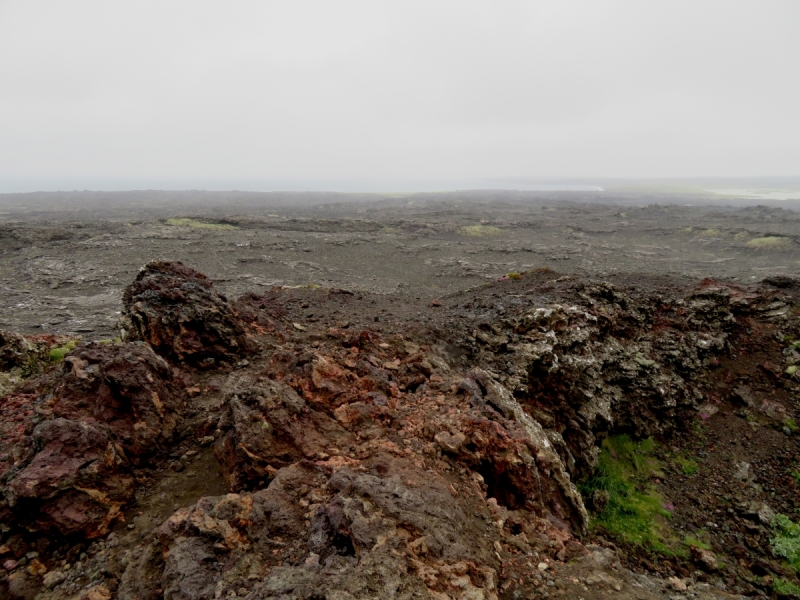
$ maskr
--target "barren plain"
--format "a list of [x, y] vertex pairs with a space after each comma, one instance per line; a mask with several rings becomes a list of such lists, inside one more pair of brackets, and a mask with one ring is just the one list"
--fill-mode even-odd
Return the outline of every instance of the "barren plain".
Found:
[[230, 297], [275, 286], [319, 285], [393, 296], [429, 299], [489, 282], [510, 273], [545, 267], [561, 272], [603, 277], [612, 274], [666, 275], [693, 278], [715, 277], [747, 284], [771, 275], [800, 274], [800, 213], [775, 206], [726, 206], [689, 196], [666, 195], [605, 197], [567, 192], [545, 194], [499, 191], [396, 196], [331, 194], [265, 194], [193, 192], [7, 194], [0, 202], [0, 327], [29, 332], [65, 332], [112, 337], [123, 288], [143, 264], [154, 258], [181, 260], [208, 275]]

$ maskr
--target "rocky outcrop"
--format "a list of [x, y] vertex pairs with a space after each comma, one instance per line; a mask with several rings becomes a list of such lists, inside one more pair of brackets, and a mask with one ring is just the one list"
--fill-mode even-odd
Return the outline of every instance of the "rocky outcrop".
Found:
[[595, 466], [600, 441], [612, 431], [626, 430], [640, 437], [662, 433], [694, 416], [707, 397], [699, 382], [704, 371], [718, 363], [717, 357], [727, 350], [730, 335], [741, 328], [736, 319], [745, 315], [771, 314], [768, 306], [788, 306], [771, 295], [709, 283], [683, 296], [634, 297], [607, 283], [589, 285], [578, 281], [571, 290], [575, 304], [548, 304], [541, 306], [521, 306], [495, 318], [485, 315], [462, 340], [474, 361], [486, 368], [483, 387], [500, 386], [520, 405], [523, 417], [543, 428], [573, 480], [588, 476]]
[[179, 262], [153, 261], [143, 267], [132, 284], [126, 288], [123, 297], [124, 308], [121, 321], [125, 339], [145, 341], [159, 354], [171, 362], [201, 368], [213, 367], [221, 362], [232, 362], [256, 350], [256, 344], [246, 331], [243, 322], [225, 298], [215, 290], [210, 279]]
[[[499, 491], [504, 490], [515, 493], [526, 501], [549, 507], [553, 513], [568, 523], [579, 533], [587, 533], [589, 520], [582, 498], [556, 449], [565, 444], [556, 431], [546, 432], [540, 423], [527, 414], [509, 391], [495, 381], [483, 370], [475, 369], [471, 374], [485, 391], [484, 401], [525, 432], [525, 444], [532, 452], [532, 456], [522, 452], [517, 453], [523, 458], [522, 462], [510, 460], [510, 465], [499, 468], [499, 474], [508, 480], [495, 481], [493, 487]], [[532, 476], [534, 480], [522, 485], [514, 485], [508, 476], [521, 468], [528, 478]], [[494, 448], [486, 448], [482, 453], [489, 461], [495, 472], [500, 461]], [[505, 505], [519, 504], [519, 502], [507, 501]], [[492, 479], [497, 479], [498, 475], [492, 472]], [[479, 439], [473, 434], [471, 439]]]
[[[0, 479], [5, 504], [30, 527], [45, 530], [53, 528], [65, 534], [79, 533], [89, 538], [104, 534], [135, 490], [132, 469], [169, 448], [186, 401], [185, 383], [178, 372], [143, 343], [91, 344], [77, 349], [66, 358], [60, 371], [41, 383], [44, 391], [38, 396], [27, 396], [27, 420], [19, 423], [18, 435], [3, 439], [2, 455], [9, 456]], [[4, 402], [19, 400], [12, 397]]]
[[[34, 555], [18, 538], [0, 546], [10, 556], [8, 589], [41, 579], [47, 600], [62, 600], [92, 591], [120, 599], [415, 598], [499, 599], [558, 593], [567, 597], [667, 597], [679, 588], [703, 596], [689, 577], [700, 566], [708, 577], [728, 578], [728, 557], [717, 547], [707, 555], [692, 549], [692, 571], [677, 557], [657, 568], [672, 584], [636, 578], [625, 571], [640, 551], [619, 540], [621, 551], [591, 545], [588, 513], [575, 482], [592, 471], [603, 439], [609, 434], [653, 435], [708, 421], [715, 413], [762, 412], [776, 447], [794, 440], [788, 398], [796, 380], [784, 368], [796, 362], [796, 308], [776, 290], [743, 289], [706, 282], [696, 288], [645, 294], [611, 285], [559, 279], [514, 295], [482, 290], [471, 292], [471, 302], [449, 308], [437, 331], [370, 325], [300, 323], [308, 291], [273, 289], [268, 296], [247, 295], [237, 305], [267, 351], [233, 368], [191, 373], [193, 405], [185, 409], [187, 380], [145, 342], [82, 346], [67, 357], [60, 369], [1, 402], [8, 417], [0, 426], [11, 442], [0, 441], [2, 520], [85, 538], [102, 536], [138, 490], [130, 528], [114, 531], [78, 561], [84, 547], [60, 549], [59, 560], [82, 564], [43, 575], [42, 567], [18, 564]], [[151, 263], [125, 296], [130, 326], [174, 363], [202, 366], [234, 361], [248, 340], [236, 314], [200, 275], [174, 263]], [[733, 356], [732, 345], [753, 350], [771, 340], [781, 346], [734, 369], [718, 365]], [[744, 531], [766, 526], [779, 506], [743, 505]], [[658, 489], [681, 484], [680, 454], [665, 456]], [[754, 461], [735, 485], [777, 480]], [[615, 504], [610, 492], [597, 489], [590, 500], [595, 512]], [[662, 509], [686, 514], [687, 502], [669, 494]], [[147, 475], [158, 482], [144, 490], [142, 468], [169, 456]], [[313, 314], [336, 301], [319, 292]], [[722, 408], [726, 388], [737, 408]], [[707, 510], [694, 501], [692, 522]], [[448, 321], [463, 308], [471, 316]], [[761, 380], [734, 374], [759, 372]], [[777, 574], [771, 562], [760, 570]]]
[[481, 508], [474, 493], [453, 496], [448, 481], [395, 456], [379, 455], [365, 461], [333, 459], [316, 463], [301, 461], [278, 471], [268, 488], [259, 492], [205, 498], [190, 508], [175, 513], [160, 527], [159, 536], [167, 554], [161, 583], [166, 597], [177, 599], [212, 599], [222, 589], [244, 590], [250, 600], [286, 597], [310, 599], [323, 597], [370, 598], [446, 597], [443, 592], [469, 593], [467, 597], [496, 598], [498, 560], [492, 540], [485, 536], [484, 520], [471, 518], [480, 510], [487, 522], [491, 516], [485, 505]]
[[240, 490], [251, 484], [271, 478], [277, 469], [304, 459], [312, 459], [334, 447], [340, 448], [352, 444], [351, 435], [327, 414], [314, 410], [290, 387], [284, 383], [248, 375], [235, 374], [226, 381], [226, 410], [217, 428], [226, 433], [217, 441], [216, 452], [231, 489]]
[[8, 371], [15, 368], [22, 369], [26, 375], [33, 370], [35, 364], [46, 359], [50, 344], [38, 342], [18, 333], [0, 330], [0, 371]]

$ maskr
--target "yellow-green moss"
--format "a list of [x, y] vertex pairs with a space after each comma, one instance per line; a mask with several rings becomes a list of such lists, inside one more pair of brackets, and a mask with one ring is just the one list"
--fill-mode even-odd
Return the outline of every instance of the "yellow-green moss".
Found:
[[503, 230], [497, 227], [489, 225], [474, 225], [470, 226], [465, 226], [457, 231], [462, 235], [473, 237], [493, 237], [501, 234]]
[[60, 347], [52, 348], [49, 353], [49, 358], [51, 362], [60, 362], [71, 350], [75, 348], [77, 342], [71, 341]]
[[225, 230], [233, 230], [238, 228], [233, 225], [225, 223], [220, 223], [206, 222], [189, 218], [171, 218], [166, 221], [166, 224], [172, 226], [180, 226], [206, 229]]
[[703, 531], [698, 531], [696, 535], [688, 535], [684, 538], [683, 542], [685, 546], [689, 547], [693, 546], [705, 550], [712, 550], [712, 546], [705, 540], [701, 539], [700, 535], [707, 535], [707, 533]]
[[785, 248], [791, 245], [791, 241], [789, 238], [778, 236], [767, 236], [763, 237], [752, 239], [746, 243], [746, 246], [756, 249], [780, 249]]
[[693, 475], [697, 473], [698, 469], [698, 465], [696, 461], [692, 458], [687, 456], [679, 455], [675, 457], [674, 461], [676, 465], [684, 475]]

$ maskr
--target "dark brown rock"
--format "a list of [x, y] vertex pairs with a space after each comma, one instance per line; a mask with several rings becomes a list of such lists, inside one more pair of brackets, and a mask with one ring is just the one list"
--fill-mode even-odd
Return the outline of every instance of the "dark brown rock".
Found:
[[704, 549], [694, 546], [690, 546], [690, 551], [693, 561], [699, 565], [705, 570], [711, 572], [718, 570], [719, 566], [716, 557], [712, 551]]
[[126, 339], [146, 341], [160, 355], [176, 364], [185, 363], [195, 367], [205, 368], [214, 366], [219, 362], [228, 362], [256, 351], [256, 344], [246, 331], [242, 320], [223, 295], [214, 290], [210, 279], [179, 262], [151, 261], [141, 270], [134, 282], [124, 291], [122, 323]]
[[294, 390], [284, 383], [248, 375], [234, 375], [227, 382], [227, 411], [220, 423], [220, 429], [228, 431], [217, 443], [216, 451], [225, 474], [233, 490], [240, 490], [248, 483], [270, 476], [270, 472], [299, 460], [313, 458], [333, 447], [341, 447], [350, 443], [350, 434], [328, 415], [309, 408], [306, 403]]

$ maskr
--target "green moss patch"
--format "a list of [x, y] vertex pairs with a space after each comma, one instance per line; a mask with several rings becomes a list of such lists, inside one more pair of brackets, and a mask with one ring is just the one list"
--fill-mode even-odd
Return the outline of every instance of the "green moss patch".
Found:
[[722, 230], [713, 228], [711, 229], [698, 230], [694, 233], [699, 237], [710, 238], [716, 238], [724, 236], [725, 232]]
[[684, 538], [683, 542], [685, 546], [689, 547], [693, 546], [705, 550], [712, 550], [712, 546], [710, 544], [699, 537], [701, 533], [700, 531], [695, 535], [688, 535]]
[[594, 516], [591, 527], [601, 528], [620, 541], [664, 553], [671, 553], [664, 541], [666, 532], [664, 522], [670, 515], [669, 507], [650, 482], [653, 477], [662, 475], [657, 459], [653, 455], [656, 443], [651, 439], [634, 442], [627, 434], [609, 437], [602, 443], [596, 474], [581, 486], [581, 491], [588, 497], [592, 497], [597, 490], [608, 492], [608, 500], [603, 509]]
[[771, 524], [775, 535], [770, 540], [771, 546], [774, 554], [781, 557], [785, 558], [792, 567], [796, 570], [800, 570], [800, 524], [794, 522], [785, 515], [779, 514], [774, 517]]
[[71, 341], [60, 347], [52, 348], [49, 352], [49, 360], [52, 362], [58, 362], [62, 361], [67, 354], [73, 349], [77, 346], [75, 341]]
[[692, 458], [684, 455], [679, 455], [674, 458], [674, 461], [679, 470], [685, 475], [693, 475], [697, 473], [698, 469], [698, 465], [696, 461]]
[[793, 598], [800, 598], [800, 586], [787, 580], [780, 578], [776, 578], [773, 584], [773, 590], [780, 595]]

